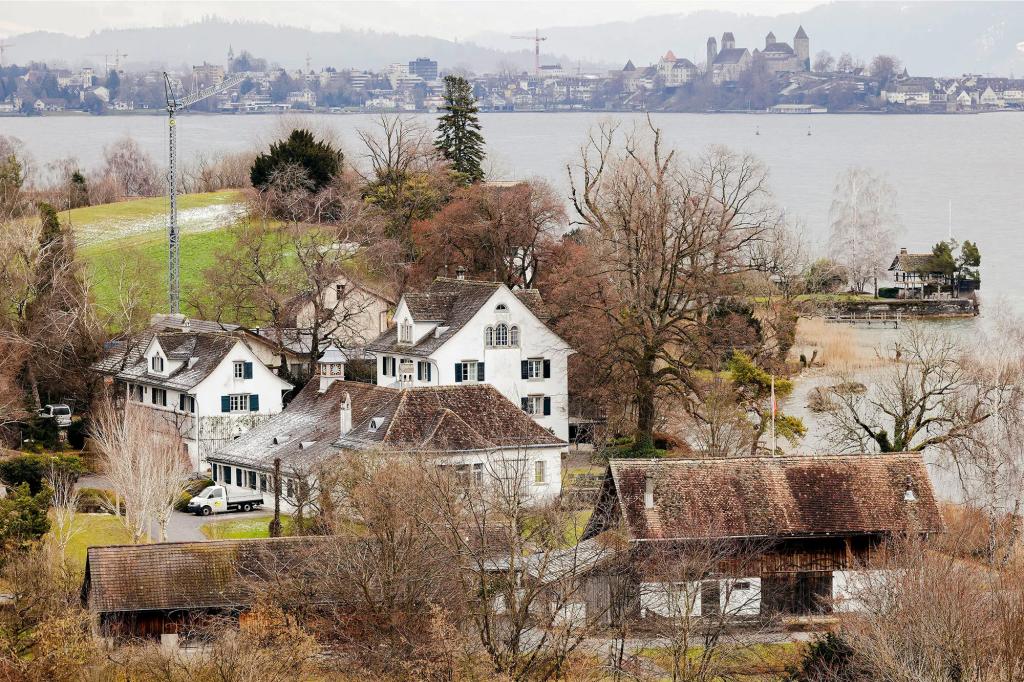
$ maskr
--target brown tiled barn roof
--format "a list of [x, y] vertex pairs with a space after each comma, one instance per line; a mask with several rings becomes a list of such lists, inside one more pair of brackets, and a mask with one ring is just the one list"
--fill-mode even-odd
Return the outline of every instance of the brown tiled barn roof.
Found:
[[891, 271], [898, 269], [903, 272], [915, 272], [928, 271], [931, 265], [932, 254], [923, 254], [899, 253], [894, 259], [889, 269]]
[[308, 560], [318, 554], [317, 546], [328, 540], [312, 537], [253, 540], [236, 540], [89, 547], [82, 591], [82, 603], [93, 612], [102, 613], [131, 611], [246, 607], [253, 602], [252, 580], [288, 575], [292, 578], [301, 577], [302, 572], [316, 570], [315, 563]]
[[[611, 460], [604, 490], [615, 498], [614, 507], [633, 540], [657, 540], [740, 537], [787, 537], [941, 531], [943, 526], [927, 471], [918, 453], [702, 459]], [[654, 508], [646, 508], [644, 498], [647, 477], [654, 480]], [[587, 537], [601, 531], [596, 520], [587, 531]], [[904, 499], [910, 489], [914, 501]]]

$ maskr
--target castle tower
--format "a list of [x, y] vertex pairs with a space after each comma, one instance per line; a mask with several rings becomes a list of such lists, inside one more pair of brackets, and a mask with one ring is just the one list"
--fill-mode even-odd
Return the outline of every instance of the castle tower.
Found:
[[230, 73], [235, 56], [233, 51], [233, 47], [229, 43], [229, 49], [227, 54], [227, 58], [226, 73]]
[[794, 50], [803, 70], [808, 71], [810, 68], [810, 62], [809, 55], [810, 51], [809, 42], [809, 37], [801, 25], [794, 37]]
[[721, 44], [721, 48], [723, 51], [729, 49], [735, 49], [735, 39], [732, 32], [725, 32], [722, 37]]
[[707, 70], [708, 74], [711, 74], [713, 70], [713, 65], [718, 53], [716, 40], [713, 36], [708, 38], [707, 45]]
[[769, 49], [769, 46], [777, 42], [775, 34], [773, 32], [769, 32], [765, 39], [765, 49]]

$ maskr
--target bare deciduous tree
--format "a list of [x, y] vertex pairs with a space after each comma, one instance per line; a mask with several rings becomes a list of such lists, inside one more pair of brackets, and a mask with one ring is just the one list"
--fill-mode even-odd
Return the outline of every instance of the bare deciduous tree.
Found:
[[191, 473], [191, 467], [175, 424], [161, 417], [151, 410], [126, 401], [123, 407], [115, 407], [108, 397], [96, 407], [92, 437], [100, 456], [102, 470], [117, 494], [119, 508], [112, 511], [118, 515], [134, 543], [140, 543], [155, 523], [161, 541], [166, 541], [166, 528], [171, 512]]
[[832, 257], [845, 268], [854, 291], [862, 292], [868, 284], [874, 282], [877, 288], [877, 279], [889, 265], [894, 255], [894, 240], [900, 226], [896, 205], [896, 192], [882, 177], [865, 168], [850, 168], [838, 178], [834, 191], [830, 214], [831, 229], [829, 247]]
[[670, 393], [687, 400], [694, 392], [693, 369], [697, 360], [685, 353], [696, 345], [691, 341], [722, 296], [738, 287], [737, 275], [754, 269], [753, 249], [779, 221], [768, 196], [764, 169], [752, 159], [716, 147], [700, 158], [687, 161], [667, 147], [659, 130], [650, 125], [649, 135], [627, 134], [621, 146], [615, 126], [604, 126], [591, 135], [578, 167], [570, 170], [573, 204], [583, 226], [582, 235], [594, 248], [597, 271], [585, 282], [587, 315], [593, 324], [605, 326], [609, 331], [603, 355], [594, 367], [626, 375], [632, 384], [632, 403], [635, 414], [634, 442], [637, 448], [650, 448], [658, 398]]
[[151, 157], [145, 152], [132, 137], [124, 137], [103, 149], [105, 165], [102, 174], [114, 180], [121, 199], [139, 197], [158, 196], [164, 192], [164, 184]]

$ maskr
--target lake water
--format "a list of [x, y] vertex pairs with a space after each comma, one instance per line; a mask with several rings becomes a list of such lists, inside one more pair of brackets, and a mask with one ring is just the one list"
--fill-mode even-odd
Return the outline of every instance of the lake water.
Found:
[[[818, 116], [661, 114], [652, 117], [671, 143], [686, 153], [696, 153], [715, 143], [757, 155], [770, 169], [770, 187], [789, 217], [801, 220], [809, 237], [820, 247], [827, 237], [828, 212], [837, 175], [850, 166], [863, 166], [882, 172], [897, 190], [900, 217], [904, 230], [897, 243], [919, 252], [947, 236], [950, 201], [954, 238], [977, 240], [983, 257], [982, 273], [984, 301], [1000, 298], [1024, 312], [1024, 292], [1019, 282], [1024, 240], [1024, 114], [1006, 113], [979, 115], [822, 115]], [[589, 129], [602, 120], [616, 119], [628, 127], [644, 121], [642, 115], [582, 113], [536, 114], [482, 114], [492, 178], [544, 177], [564, 192], [568, 187], [566, 165], [575, 162]], [[96, 163], [104, 146], [124, 135], [131, 135], [160, 163], [166, 163], [166, 116], [62, 116], [37, 118], [0, 118], [0, 134], [17, 136], [26, 144], [39, 166], [60, 157], [75, 156], [87, 167]], [[265, 145], [296, 123], [334, 131], [350, 158], [360, 155], [357, 130], [374, 128], [375, 115], [207, 116], [187, 113], [179, 117], [179, 153], [185, 162], [199, 152], [237, 151]], [[425, 125], [433, 126], [433, 117], [421, 116]]]

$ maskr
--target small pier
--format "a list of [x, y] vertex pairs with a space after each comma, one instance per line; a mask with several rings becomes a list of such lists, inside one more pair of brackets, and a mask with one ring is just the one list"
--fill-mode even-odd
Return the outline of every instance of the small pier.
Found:
[[825, 315], [825, 319], [827, 323], [844, 324], [881, 328], [891, 328], [898, 329], [901, 321], [901, 312], [866, 312], [860, 313], [846, 312], [844, 313], [836, 312]]

